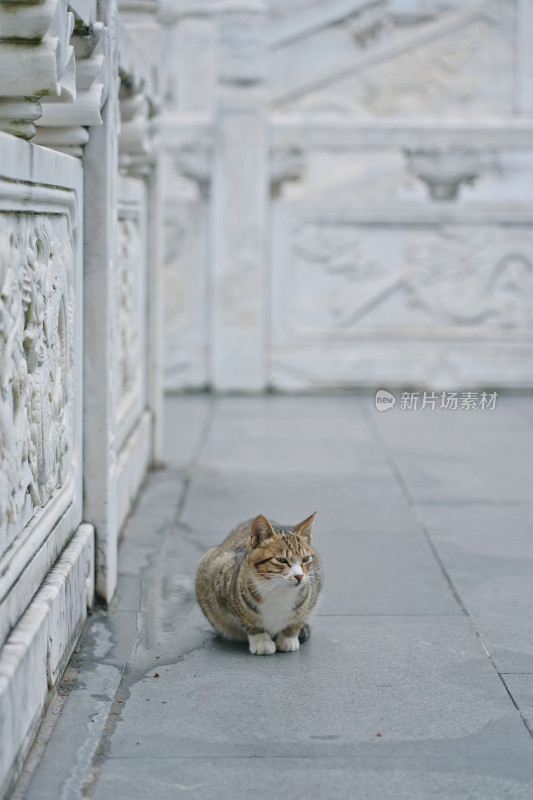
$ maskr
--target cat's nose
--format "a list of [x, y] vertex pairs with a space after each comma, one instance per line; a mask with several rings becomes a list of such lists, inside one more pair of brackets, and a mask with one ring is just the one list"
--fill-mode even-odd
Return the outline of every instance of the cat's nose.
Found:
[[293, 577], [295, 577], [297, 582], [300, 583], [303, 577], [303, 575], [297, 574]]

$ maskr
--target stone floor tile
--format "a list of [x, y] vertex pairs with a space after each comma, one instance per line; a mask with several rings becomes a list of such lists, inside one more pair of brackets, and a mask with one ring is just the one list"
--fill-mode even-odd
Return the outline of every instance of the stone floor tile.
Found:
[[[210, 430], [210, 438], [222, 438], [226, 440], [267, 441], [285, 442], [301, 444], [307, 442], [329, 444], [343, 442], [362, 444], [374, 444], [374, 434], [366, 416], [358, 405], [353, 402], [351, 398], [312, 398], [311, 402], [305, 398], [290, 398], [274, 397], [266, 404], [251, 397], [244, 402], [239, 398], [219, 398], [216, 403], [214, 416]], [[240, 412], [236, 413], [235, 403]]]
[[282, 522], [297, 521], [317, 510], [317, 523], [325, 530], [329, 529], [363, 531], [412, 531], [417, 528], [416, 519], [394, 477], [367, 479], [330, 473], [319, 476], [291, 475], [290, 480], [284, 475], [268, 473], [230, 472], [200, 470], [196, 473], [187, 495], [180, 521], [194, 530], [217, 530], [227, 532], [242, 520], [263, 512]]
[[532, 497], [530, 470], [532, 457], [531, 452], [526, 454], [514, 453], [507, 457], [501, 452], [489, 458], [484, 454], [469, 456], [448, 455], [443, 457], [408, 455], [397, 455], [395, 460], [409, 493], [417, 504], [447, 503], [451, 505], [459, 503], [465, 504], [498, 503], [531, 503]]
[[530, 730], [533, 734], [533, 664], [531, 664], [531, 672], [527, 673], [507, 673], [502, 676], [504, 681], [518, 708]]
[[[454, 759], [437, 761], [424, 758], [390, 759], [376, 757], [260, 759], [255, 759], [110, 759], [106, 764], [93, 796], [97, 800], [125, 799], [144, 800], [147, 793], [161, 800], [172, 800], [181, 795], [197, 800], [269, 800], [277, 792], [282, 792], [297, 800], [329, 800], [333, 797], [337, 800], [417, 800], [460, 798], [466, 800], [530, 800], [532, 787], [531, 780], [501, 777], [486, 772], [475, 764], [460, 769]], [[505, 768], [501, 755], [497, 763]]]
[[317, 756], [323, 747], [334, 756], [342, 746], [375, 741], [378, 732], [384, 742], [409, 742], [434, 748], [439, 741], [455, 740], [458, 752], [465, 747], [465, 739], [490, 728], [497, 738], [499, 724], [505, 725], [506, 734], [520, 744], [530, 738], [503, 685], [467, 621], [462, 616], [348, 617], [315, 617], [310, 640], [295, 653], [252, 658], [246, 645], [226, 642], [214, 636], [206, 622], [204, 637], [186, 651], [176, 643], [173, 654], [169, 651], [129, 685], [128, 695], [110, 743], [110, 756], [175, 756], [180, 755]]
[[274, 475], [294, 475], [299, 477], [323, 475], [330, 473], [350, 475], [358, 479], [381, 478], [388, 478], [392, 477], [391, 468], [383, 454], [376, 450], [375, 445], [361, 444], [355, 446], [350, 441], [327, 443], [308, 440], [297, 445], [289, 440], [253, 440], [236, 439], [228, 440], [222, 437], [210, 437], [203, 451], [199, 462], [202, 468], [222, 472], [247, 471], [251, 473], [270, 473]]
[[484, 643], [500, 671], [533, 671], [533, 623], [524, 610], [533, 608], [533, 549], [531, 543], [533, 516], [533, 506], [493, 505], [471, 505], [452, 508], [445, 506], [422, 506], [418, 511], [457, 590], [461, 599], [481, 633]]
[[206, 395], [167, 395], [165, 399], [165, 419], [163, 461], [170, 468], [185, 469], [194, 458], [212, 411], [215, 400], [210, 396]]
[[395, 533], [365, 534], [326, 532], [315, 534], [314, 543], [325, 564], [325, 582], [318, 614], [447, 614], [462, 613], [439, 566], [421, 532], [399, 536]]

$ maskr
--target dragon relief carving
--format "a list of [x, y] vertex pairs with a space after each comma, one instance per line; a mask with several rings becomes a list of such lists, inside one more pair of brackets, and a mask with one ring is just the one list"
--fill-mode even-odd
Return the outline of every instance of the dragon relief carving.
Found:
[[72, 456], [74, 392], [74, 319], [73, 251], [66, 218], [61, 216], [32, 215], [19, 213], [1, 213], [0, 219], [0, 534], [10, 530], [16, 534], [29, 520], [37, 508], [45, 505], [67, 479]]
[[366, 278], [377, 274], [380, 270], [375, 260], [362, 253], [358, 237], [358, 233], [351, 225], [319, 225], [305, 224], [295, 233], [294, 244], [294, 251], [310, 261], [320, 262], [326, 271], [332, 274], [342, 274], [352, 281]]
[[372, 295], [375, 288], [390, 280], [380, 264], [366, 252], [360, 238], [360, 232], [351, 224], [326, 224], [304, 223], [294, 232], [293, 249], [296, 260], [290, 317], [301, 331], [337, 329], [345, 329], [356, 323], [367, 310], [369, 298], [369, 290]]
[[[296, 334], [350, 334], [364, 325], [370, 312], [383, 310], [394, 294], [398, 318], [390, 318], [390, 311], [378, 314], [370, 324], [373, 330], [394, 326], [402, 328], [415, 311], [419, 324], [452, 328], [478, 327], [489, 332], [496, 327], [521, 332], [533, 328], [533, 233], [527, 230], [507, 232], [501, 227], [451, 225], [429, 230], [406, 231], [403, 247], [398, 252], [398, 264], [387, 268], [365, 252], [362, 230], [353, 224], [306, 224], [294, 232], [289, 318]], [[384, 243], [385, 253], [398, 250], [392, 239], [390, 246]]]
[[520, 330], [532, 328], [533, 322], [533, 233], [507, 234], [500, 228], [445, 226], [437, 231], [419, 232], [408, 240], [405, 252], [409, 278], [406, 283], [407, 298], [411, 308], [423, 308], [436, 323], [445, 324], [509, 328]]

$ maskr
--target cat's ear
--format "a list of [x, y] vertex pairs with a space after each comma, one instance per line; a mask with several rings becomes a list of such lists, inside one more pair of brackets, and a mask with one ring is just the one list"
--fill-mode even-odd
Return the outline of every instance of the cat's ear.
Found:
[[301, 536], [309, 542], [311, 538], [311, 532], [316, 516], [316, 511], [312, 515], [299, 524], [294, 526], [296, 533]]
[[251, 532], [251, 539], [252, 547], [258, 547], [263, 541], [276, 535], [268, 519], [263, 515], [259, 515], [252, 521]]

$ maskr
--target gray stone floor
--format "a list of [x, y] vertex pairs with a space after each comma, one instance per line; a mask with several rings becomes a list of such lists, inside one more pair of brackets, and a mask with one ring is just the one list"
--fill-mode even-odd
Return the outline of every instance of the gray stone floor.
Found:
[[[42, 738], [57, 720], [32, 779], [19, 795], [34, 800], [67, 800], [92, 795], [96, 800], [187, 797], [207, 800], [282, 797], [385, 800], [438, 798], [500, 800], [533, 797], [533, 501], [531, 476], [533, 461], [533, 404], [528, 397], [499, 397], [495, 411], [394, 410], [378, 414], [371, 397], [343, 396], [216, 398], [205, 396], [170, 397], [167, 402], [166, 469], [151, 474], [121, 545], [119, 592], [110, 612], [96, 612], [67, 675], [64, 698], [51, 710]], [[194, 601], [194, 566], [204, 549], [220, 541], [235, 523], [261, 512], [283, 522], [294, 522], [318, 509], [314, 543], [325, 564], [326, 581], [310, 640], [296, 653], [254, 658], [245, 647], [216, 639]]]

